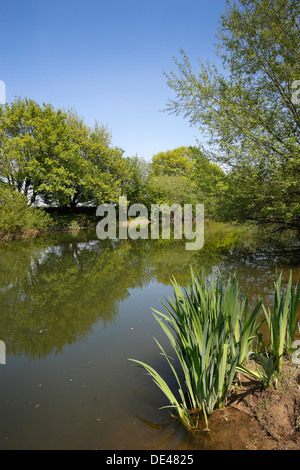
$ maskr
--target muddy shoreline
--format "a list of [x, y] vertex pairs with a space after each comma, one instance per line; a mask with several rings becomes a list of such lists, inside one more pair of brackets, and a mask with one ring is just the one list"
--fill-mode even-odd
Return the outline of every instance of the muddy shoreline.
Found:
[[223, 409], [215, 411], [209, 421], [211, 435], [206, 437], [208, 449], [212, 443], [215, 450], [300, 450], [300, 366], [285, 362], [281, 377], [278, 381], [277, 388], [267, 389], [263, 388], [261, 383], [246, 375], [240, 375], [239, 380], [228, 398], [227, 405]]

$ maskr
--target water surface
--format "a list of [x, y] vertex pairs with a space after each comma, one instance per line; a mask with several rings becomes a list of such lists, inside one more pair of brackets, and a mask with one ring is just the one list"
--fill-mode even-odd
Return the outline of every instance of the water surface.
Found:
[[300, 272], [299, 264], [294, 256], [291, 261], [271, 253], [246, 252], [245, 248], [251, 245], [251, 236], [231, 230], [206, 227], [204, 248], [198, 252], [185, 250], [185, 242], [178, 240], [98, 240], [94, 231], [52, 234], [24, 242], [18, 241], [0, 246], [0, 339], [6, 343], [6, 364], [0, 366], [0, 449], [176, 449], [229, 448], [232, 444], [221, 430], [214, 441], [201, 436], [196, 440], [170, 417], [170, 410], [158, 408], [167, 404], [165, 398], [147, 375], [127, 359], [134, 358], [145, 361], [172, 380], [168, 367], [160, 355], [153, 338], [157, 338], [168, 351], [167, 340], [152, 314], [152, 309], [162, 310], [161, 300], [173, 294], [170, 278], [174, 275], [181, 285], [189, 278], [191, 263], [195, 268], [205, 267], [208, 271], [220, 269], [225, 278], [236, 271], [242, 290], [246, 291], [253, 303], [262, 295], [266, 302], [273, 300], [273, 284], [281, 270], [285, 281], [292, 267], [295, 281]]

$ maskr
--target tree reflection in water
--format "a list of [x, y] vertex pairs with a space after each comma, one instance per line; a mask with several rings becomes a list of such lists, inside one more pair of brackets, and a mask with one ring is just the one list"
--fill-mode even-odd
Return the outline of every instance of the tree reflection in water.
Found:
[[[130, 295], [128, 290], [145, 286], [153, 280], [169, 286], [173, 275], [179, 284], [184, 285], [189, 276], [191, 264], [196, 268], [205, 267], [207, 271], [218, 268], [225, 277], [237, 273], [241, 289], [255, 300], [263, 294], [267, 299], [273, 295], [273, 284], [275, 279], [276, 267], [283, 269], [286, 279], [291, 265], [290, 259], [286, 266], [272, 255], [263, 254], [259, 260], [255, 251], [251, 250], [252, 235], [245, 231], [217, 224], [205, 225], [205, 243], [203, 249], [198, 252], [185, 250], [185, 240], [98, 240], [93, 232], [78, 232], [54, 234], [39, 237], [27, 242], [14, 242], [0, 247], [0, 298], [1, 312], [0, 323], [1, 339], [5, 341], [8, 353], [15, 356], [24, 354], [31, 358], [42, 358], [53, 352], [61, 352], [64, 346], [84, 339], [91, 331], [95, 323], [101, 321], [104, 326], [113, 322], [118, 314], [119, 304]], [[299, 276], [299, 268], [294, 268]], [[298, 264], [294, 256], [294, 264]]]

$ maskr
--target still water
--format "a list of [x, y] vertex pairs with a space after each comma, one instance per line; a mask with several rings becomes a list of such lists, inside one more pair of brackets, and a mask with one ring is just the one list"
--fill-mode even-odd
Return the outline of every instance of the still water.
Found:
[[204, 248], [197, 252], [185, 250], [185, 242], [178, 240], [98, 240], [94, 231], [52, 234], [24, 242], [16, 241], [0, 246], [0, 339], [6, 344], [6, 364], [0, 365], [0, 449], [98, 449], [102, 450], [179, 449], [230, 448], [232, 444], [221, 430], [214, 440], [200, 435], [197, 440], [172, 419], [169, 410], [159, 408], [168, 404], [150, 377], [127, 359], [134, 358], [149, 363], [167, 378], [172, 375], [159, 352], [153, 336], [168, 350], [167, 339], [153, 316], [152, 309], [163, 311], [161, 300], [174, 294], [170, 280], [173, 275], [182, 286], [189, 278], [190, 264], [198, 268], [202, 266], [209, 272], [213, 269], [220, 269], [225, 278], [236, 271], [242, 289], [254, 303], [261, 295], [267, 302], [273, 300], [273, 284], [281, 270], [286, 280], [292, 267], [295, 280], [299, 279], [300, 265], [295, 258], [289, 261], [274, 254], [255, 249], [247, 250], [253, 242], [248, 234], [216, 226], [206, 226]]

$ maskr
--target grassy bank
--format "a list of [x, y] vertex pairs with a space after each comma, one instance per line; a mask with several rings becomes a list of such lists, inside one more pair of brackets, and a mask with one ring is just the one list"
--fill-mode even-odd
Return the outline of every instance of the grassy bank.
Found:
[[13, 203], [5, 205], [5, 210], [0, 211], [0, 241], [9, 241], [15, 239], [27, 239], [43, 233], [54, 231], [64, 231], [79, 230], [87, 228], [95, 228], [99, 218], [96, 217], [96, 207], [68, 208], [63, 208], [55, 207], [43, 208], [29, 207], [23, 204], [16, 205]]

